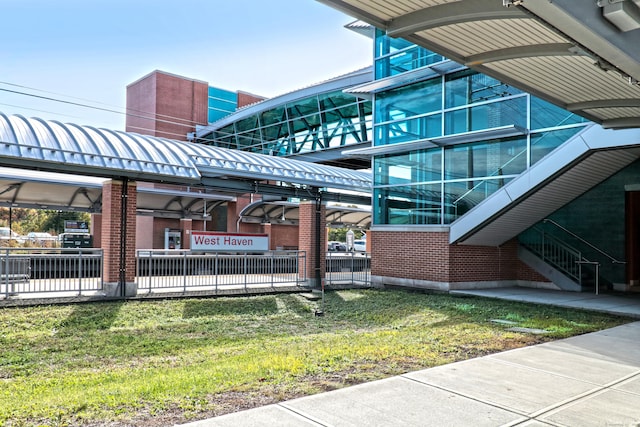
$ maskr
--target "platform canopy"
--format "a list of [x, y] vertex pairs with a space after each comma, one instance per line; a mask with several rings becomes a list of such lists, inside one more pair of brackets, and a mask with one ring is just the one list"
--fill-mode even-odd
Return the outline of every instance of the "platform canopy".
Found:
[[24, 117], [18, 115], [8, 116], [0, 113], [0, 166], [110, 178], [126, 177], [135, 180], [155, 182], [199, 184], [205, 178], [221, 178], [260, 181], [274, 181], [315, 187], [367, 191], [371, 189], [371, 174], [363, 172], [247, 152], [130, 133]]
[[[283, 201], [276, 201], [262, 200], [247, 205], [242, 211], [239, 216], [239, 221], [247, 223], [261, 223], [299, 225], [299, 203], [295, 203]], [[337, 228], [349, 227], [357, 229], [370, 229], [372, 218], [370, 207], [352, 206], [331, 203], [326, 205], [325, 212], [325, 218], [327, 226]]]
[[397, 0], [393, 1], [371, 0], [318, 0], [385, 31], [387, 35], [408, 40], [464, 65], [516, 87], [609, 128], [640, 127], [640, 0]]
[[253, 153], [130, 133], [24, 117], [18, 115], [10, 116], [0, 113], [0, 206], [100, 212], [102, 185], [105, 180], [127, 178], [138, 183], [138, 214], [172, 217], [198, 217], [218, 205], [235, 199], [236, 194], [257, 191], [267, 187], [271, 195], [291, 196], [295, 194], [311, 194], [307, 188], [323, 189], [328, 194], [340, 198], [342, 190], [359, 191], [358, 201], [366, 198], [372, 184], [372, 176], [368, 173]]

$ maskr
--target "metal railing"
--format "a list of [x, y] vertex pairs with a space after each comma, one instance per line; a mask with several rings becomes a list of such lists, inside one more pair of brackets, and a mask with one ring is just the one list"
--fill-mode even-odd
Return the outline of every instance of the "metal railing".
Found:
[[543, 261], [552, 265], [579, 284], [582, 282], [582, 261], [587, 261], [583, 257], [581, 252], [561, 240], [539, 228], [535, 227], [521, 236], [521, 243], [530, 250], [540, 257]]
[[583, 244], [586, 245], [608, 259], [614, 264], [626, 264], [626, 261], [622, 261], [617, 259], [584, 239], [551, 219], [547, 218], [543, 220], [543, 223], [551, 224], [577, 240]]
[[136, 254], [136, 280], [138, 293], [204, 291], [216, 293], [221, 289], [230, 290], [234, 289], [247, 291], [249, 288], [299, 286], [306, 281], [305, 259], [307, 254], [302, 251], [277, 251], [260, 254], [243, 253], [237, 254], [213, 253], [199, 253], [186, 250], [138, 250]]
[[80, 295], [102, 291], [103, 254], [102, 249], [22, 248], [7, 248], [0, 249], [0, 295], [7, 297], [22, 294], [55, 294], [59, 296], [72, 295]]
[[326, 266], [325, 283], [330, 286], [339, 284], [361, 286], [369, 286], [371, 283], [371, 257], [369, 253], [359, 252], [326, 252]]

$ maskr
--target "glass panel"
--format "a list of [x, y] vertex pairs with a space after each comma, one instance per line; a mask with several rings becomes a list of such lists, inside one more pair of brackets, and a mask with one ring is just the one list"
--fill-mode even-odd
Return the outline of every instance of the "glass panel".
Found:
[[[445, 91], [445, 107], [450, 108], [496, 99], [523, 93], [522, 91], [485, 75], [477, 73], [469, 70], [446, 76]], [[527, 110], [521, 110], [522, 115]]]
[[297, 120], [290, 121], [292, 131], [297, 134], [297, 132], [314, 130], [318, 128], [320, 124], [320, 114], [315, 114], [315, 115], [304, 117]]
[[374, 191], [374, 224], [414, 224], [418, 225], [437, 224], [441, 224], [441, 184], [434, 184], [407, 186], [386, 188], [379, 188]]
[[[243, 150], [246, 150], [250, 148], [255, 146], [260, 147], [261, 145], [261, 135], [259, 129], [255, 129], [249, 132], [240, 133], [237, 135], [238, 147]], [[256, 151], [254, 150], [248, 150], [251, 151]]]
[[208, 97], [220, 100], [223, 100], [234, 105], [238, 104], [237, 103], [237, 93], [235, 92], [209, 86], [208, 89]]
[[343, 106], [356, 104], [358, 101], [358, 99], [352, 95], [348, 94], [338, 91], [339, 92], [334, 92], [322, 94], [318, 95], [318, 99], [321, 105], [323, 105], [325, 110], [329, 110]]
[[376, 122], [383, 122], [401, 118], [410, 117], [436, 111], [441, 110], [442, 106], [441, 99], [441, 91], [442, 87], [440, 78], [435, 78], [427, 81], [404, 87], [388, 91], [377, 95], [375, 103], [376, 113]]
[[235, 136], [234, 127], [232, 123], [214, 132], [214, 145], [221, 147], [228, 148], [236, 148], [236, 140]]
[[556, 148], [565, 142], [575, 134], [583, 129], [582, 127], [581, 127], [567, 129], [533, 134], [531, 136], [531, 164], [534, 164]]
[[251, 116], [246, 118], [238, 121], [237, 123], [236, 121], [236, 131], [239, 133], [255, 129], [259, 127], [258, 122], [258, 117], [257, 115], [253, 115]]
[[450, 111], [445, 113], [445, 134], [448, 135], [512, 125], [517, 125], [522, 127], [526, 127], [526, 96], [466, 108]]
[[374, 185], [384, 185], [409, 184], [413, 182], [420, 182], [441, 180], [441, 163], [442, 149], [438, 149], [414, 151], [397, 155], [392, 155], [374, 158], [374, 167], [376, 172], [374, 175]]
[[531, 129], [533, 130], [579, 123], [587, 123], [588, 120], [535, 97], [531, 96]]
[[305, 99], [292, 103], [287, 104], [289, 119], [308, 116], [315, 113], [315, 114], [319, 113], [318, 99], [315, 96], [310, 98]]
[[407, 120], [394, 122], [383, 125], [376, 126], [377, 137], [376, 140], [376, 145], [384, 145], [412, 141], [429, 138], [437, 137], [441, 136], [441, 114], [434, 115]]
[[445, 183], [445, 212], [444, 223], [450, 223], [467, 212], [507, 183], [513, 178], [510, 177], [506, 178], [478, 180]]
[[284, 107], [279, 107], [260, 113], [260, 119], [262, 126], [266, 126], [286, 121], [286, 117]]
[[388, 37], [384, 31], [377, 28], [375, 34], [376, 39], [375, 46], [375, 58], [380, 57], [398, 50], [404, 49], [410, 47], [412, 43], [400, 38], [394, 38]]
[[444, 59], [442, 56], [422, 48], [415, 46], [413, 48], [401, 51], [395, 54], [380, 58], [375, 61], [376, 67], [376, 78], [382, 78], [400, 74], [409, 71], [424, 67], [435, 63], [440, 62]]
[[445, 179], [460, 179], [518, 174], [526, 169], [526, 138], [515, 138], [453, 146], [445, 149]]

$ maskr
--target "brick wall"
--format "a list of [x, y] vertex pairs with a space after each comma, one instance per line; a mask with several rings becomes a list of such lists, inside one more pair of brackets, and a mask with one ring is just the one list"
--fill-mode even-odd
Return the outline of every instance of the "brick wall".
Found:
[[298, 246], [299, 250], [306, 252], [306, 264], [300, 267], [300, 271], [306, 271], [306, 275], [311, 279], [310, 284], [317, 287], [321, 285], [315, 282], [316, 273], [315, 269], [316, 257], [320, 256], [320, 277], [322, 280], [325, 276], [326, 261], [325, 256], [327, 242], [326, 241], [325, 225], [326, 207], [323, 203], [321, 207], [320, 220], [320, 255], [316, 250], [316, 210], [315, 201], [306, 201], [300, 203], [299, 212], [299, 241]]
[[513, 281], [521, 280], [528, 281], [548, 282], [548, 280], [531, 269], [519, 260], [517, 253], [518, 244], [515, 239], [499, 247], [456, 245], [449, 245], [449, 232], [412, 232], [370, 231], [367, 235], [371, 242], [372, 252], [372, 276], [388, 277], [445, 283], [468, 282]]
[[267, 98], [260, 96], [241, 91], [237, 91], [237, 108], [241, 108], [245, 106], [250, 105], [263, 100], [267, 99]]
[[[186, 140], [187, 133], [194, 132], [196, 124], [204, 125], [208, 124], [208, 83], [167, 73], [160, 71], [156, 71], [127, 86], [127, 108], [130, 113], [126, 120], [126, 131], [179, 140]], [[141, 115], [152, 118], [140, 118]]]
[[[123, 183], [118, 181], [110, 181], [103, 184], [102, 209], [102, 248], [104, 252], [104, 281], [108, 283], [119, 283], [120, 269], [120, 241], [123, 230], [121, 228], [121, 216]], [[130, 182], [127, 189], [127, 214], [126, 221], [127, 227], [125, 239], [126, 250], [125, 269], [125, 281], [129, 283], [135, 280], [135, 255], [136, 233], [136, 216], [137, 194], [135, 182]]]
[[377, 276], [392, 277], [443, 282], [449, 282], [449, 254], [448, 233], [438, 232], [431, 233], [413, 232], [403, 232], [369, 231], [366, 238], [371, 241], [371, 274]]
[[298, 248], [299, 242], [299, 236], [298, 227], [294, 225], [270, 224], [266, 224], [263, 228], [262, 232], [270, 235], [270, 249], [275, 250], [279, 248], [284, 249], [293, 249]]

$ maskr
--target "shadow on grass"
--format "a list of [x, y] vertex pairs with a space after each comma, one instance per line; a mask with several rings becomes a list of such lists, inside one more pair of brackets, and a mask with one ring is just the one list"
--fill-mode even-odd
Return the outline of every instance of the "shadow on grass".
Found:
[[245, 315], [268, 315], [278, 313], [278, 308], [275, 295], [268, 297], [247, 299], [245, 298], [205, 299], [199, 300], [191, 300], [186, 302], [183, 311], [183, 318], [187, 319], [190, 318], [216, 316], [220, 315], [224, 316]]
[[105, 330], [110, 328], [117, 319], [124, 303], [123, 301], [109, 302], [101, 303], [98, 310], [95, 304], [79, 304], [75, 305], [72, 313], [59, 323], [58, 329], [61, 333], [74, 334], [80, 331], [86, 331]]

